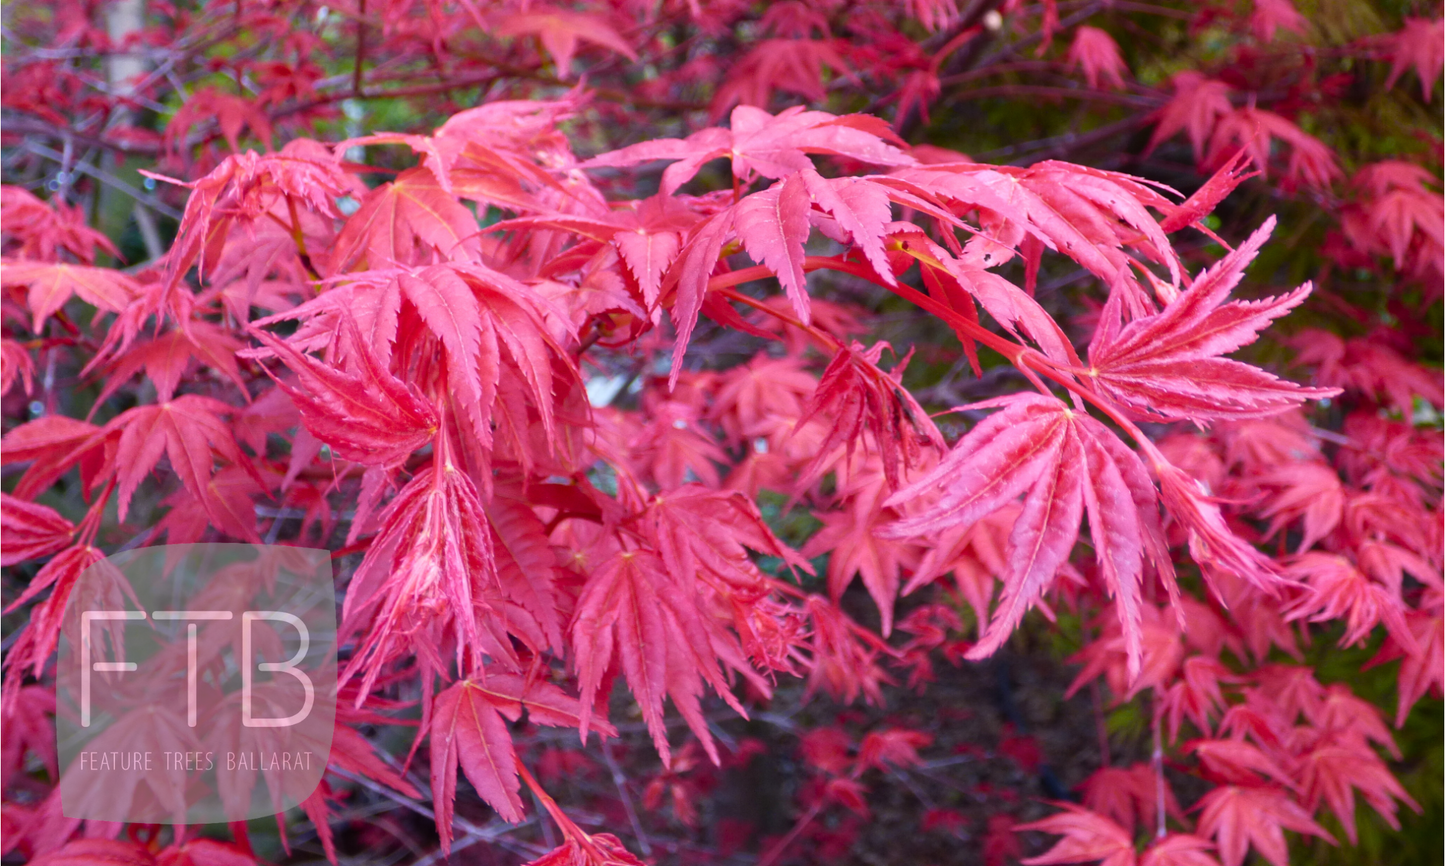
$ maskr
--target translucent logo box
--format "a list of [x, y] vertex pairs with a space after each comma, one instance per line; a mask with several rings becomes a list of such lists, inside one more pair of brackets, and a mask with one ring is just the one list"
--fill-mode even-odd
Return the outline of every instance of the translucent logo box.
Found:
[[330, 755], [336, 708], [336, 615], [330, 556], [326, 550], [249, 544], [192, 544], [142, 548], [114, 554], [80, 573], [66, 607], [58, 651], [56, 718], [62, 812], [69, 818], [160, 824], [192, 824], [239, 821], [276, 814], [301, 804], [318, 786]]

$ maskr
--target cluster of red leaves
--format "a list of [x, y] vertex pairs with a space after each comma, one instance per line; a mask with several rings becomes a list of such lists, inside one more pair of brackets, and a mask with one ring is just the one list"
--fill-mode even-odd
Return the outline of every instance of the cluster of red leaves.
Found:
[[[156, 141], [122, 145], [125, 121], [70, 131], [127, 151], [167, 155], [161, 167], [192, 179], [175, 242], [163, 258], [127, 272], [93, 264], [111, 245], [76, 208], [5, 186], [3, 392], [35, 390], [35, 352], [64, 353], [103, 385], [85, 420], [48, 413], [5, 432], [3, 462], [28, 465], [0, 509], [6, 566], [49, 557], [6, 610], [29, 606], [29, 621], [5, 653], [6, 785], [32, 751], [55, 777], [42, 688], [70, 586], [112, 535], [143, 542], [276, 538], [285, 515], [304, 515], [292, 542], [326, 544], [344, 503], [347, 551], [363, 555], [344, 588], [342, 685], [353, 702], [339, 717], [330, 779], [304, 807], [334, 860], [328, 817], [343, 778], [360, 775], [413, 799], [420, 794], [354, 728], [391, 722], [399, 682], [416, 685], [440, 848], [451, 850], [460, 775], [504, 822], [522, 821], [524, 783], [565, 837], [535, 864], [637, 864], [615, 836], [583, 832], [540, 787], [512, 736], [518, 721], [613, 737], [609, 697], [622, 679], [665, 767], [646, 797], [695, 815], [694, 765], [723, 760], [703, 709], [709, 690], [741, 716], [766, 701], [781, 674], [842, 701], [880, 701], [893, 664], [924, 686], [934, 653], [978, 660], [998, 650], [1035, 606], [1101, 612], [1075, 688], [1102, 676], [1118, 701], [1151, 691], [1156, 725], [1180, 765], [1210, 783], [1191, 828], [1156, 765], [1100, 770], [1077, 805], [1029, 826], [1065, 837], [1032, 863], [1241, 865], [1250, 847], [1276, 866], [1288, 861], [1283, 830], [1332, 838], [1313, 816], [1326, 807], [1354, 841], [1356, 791], [1391, 825], [1408, 797], [1378, 754], [1395, 746], [1376, 709], [1303, 667], [1267, 663], [1272, 650], [1296, 656], [1303, 628], [1341, 622], [1343, 646], [1386, 633], [1376, 662], [1400, 660], [1397, 726], [1420, 698], [1443, 689], [1439, 432], [1412, 423], [1421, 408], [1441, 409], [1440, 384], [1385, 333], [1346, 340], [1318, 331], [1295, 338], [1317, 385], [1304, 388], [1231, 355], [1308, 298], [1310, 285], [1257, 301], [1232, 298], [1274, 220], [1194, 275], [1170, 235], [1197, 226], [1253, 168], [1288, 191], [1341, 192], [1336, 262], [1353, 267], [1383, 259], [1436, 299], [1443, 274], [1438, 179], [1413, 162], [1376, 161], [1346, 180], [1335, 153], [1283, 113], [1240, 100], [1237, 81], [1184, 71], [1155, 113], [1154, 148], [1184, 131], [1210, 181], [1190, 200], [1134, 175], [1054, 161], [1000, 167], [907, 145], [894, 130], [938, 93], [947, 59], [1000, 22], [965, 21], [953, 3], [862, 4], [843, 20], [805, 3], [773, 4], [730, 69], [692, 61], [621, 96], [653, 101], [709, 81], [711, 126], [580, 158], [563, 130], [586, 110], [587, 95], [486, 101], [425, 134], [373, 134], [327, 145], [291, 133], [326, 116], [313, 43], [263, 3], [245, 13], [251, 34], [283, 40], [295, 63], [234, 65], [259, 86], [252, 99], [198, 88]], [[459, 7], [399, 2], [357, 18], [387, 56], [470, 57], [474, 75], [526, 68], [541, 85], [572, 80], [579, 56], [601, 54], [597, 69], [662, 51], [669, 21], [717, 33], [744, 16], [728, 4]], [[897, 294], [948, 327], [977, 373], [981, 342], [1035, 387], [959, 408], [988, 414], [951, 445], [903, 382], [910, 355], [892, 356], [850, 309], [812, 297], [808, 276], [823, 270]], [[5, 801], [6, 847], [47, 862], [246, 863], [248, 847], [178, 837], [170, 847], [112, 840], [121, 830], [64, 819], [52, 794], [33, 806]], [[865, 770], [916, 764], [925, 734], [876, 730], [855, 748], [839, 730], [805, 732], [804, 820], [763, 856], [776, 859], [821, 810], [837, 805], [867, 820]], [[1044, 254], [1072, 260], [1106, 293], [1083, 349], [1033, 295]], [[777, 92], [819, 102], [862, 72], [898, 91], [895, 125], [868, 114], [766, 108]], [[1075, 26], [1061, 69], [1079, 69], [1091, 89], [1129, 90], [1124, 52], [1102, 27]], [[4, 107], [60, 122], [81, 82], [38, 60], [5, 88]], [[1419, 75], [1427, 102], [1440, 69], [1439, 23], [1413, 18], [1399, 35], [1361, 47]], [[687, 348], [712, 327], [769, 342], [745, 364], [701, 370]], [[976, 644], [961, 642], [958, 608], [929, 604], [894, 622], [897, 599], [942, 582], [982, 623]], [[1308, 27], [1287, 0], [1270, 0], [1237, 23], [1266, 45]], [[778, 538], [759, 503], [779, 499], [808, 508], [822, 527], [794, 548]], [[371, 187], [347, 153], [398, 144], [416, 153], [416, 164]], [[78, 523], [35, 500], [73, 476], [88, 506]], [[1311, 427], [1306, 405], [1329, 397], [1350, 408], [1337, 432]], [[156, 490], [167, 513], [154, 527], [127, 525], [133, 502]], [[877, 606], [876, 632], [844, 608], [856, 578]], [[55, 40], [106, 41], [80, 12], [69, 11]], [[726, 160], [732, 189], [689, 193], [715, 160]], [[674, 754], [664, 708], [669, 699], [693, 736]], [[1036, 27], [1045, 48], [1061, 21], [1049, 2]], [[910, 16], [938, 35], [919, 43], [901, 34]], [[660, 184], [644, 195], [635, 179], [661, 161]], [[154, 75], [129, 95], [140, 104], [166, 85]], [[1002, 857], [1013, 838], [1000, 822], [990, 848]], [[1138, 826], [1159, 831], [1141, 855], [1133, 842]], [[775, 278], [778, 296], [743, 288]], [[909, 46], [885, 64], [889, 37]], [[352, 97], [365, 86], [359, 49]], [[1018, 259], [1023, 287], [1002, 274]], [[242, 152], [243, 132], [267, 148]]]

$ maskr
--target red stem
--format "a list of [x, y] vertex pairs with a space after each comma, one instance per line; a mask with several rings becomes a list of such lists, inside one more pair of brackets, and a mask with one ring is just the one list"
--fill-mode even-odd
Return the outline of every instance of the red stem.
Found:
[[785, 837], [777, 843], [757, 861], [756, 866], [770, 866], [811, 822], [821, 810], [821, 803], [815, 803], [798, 821]]

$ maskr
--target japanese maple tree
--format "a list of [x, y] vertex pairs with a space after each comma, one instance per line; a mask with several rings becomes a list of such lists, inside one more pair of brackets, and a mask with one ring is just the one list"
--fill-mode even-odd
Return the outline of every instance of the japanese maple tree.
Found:
[[[213, 4], [111, 0], [5, 6], [1, 192], [4, 638], [3, 854], [37, 863], [237, 864], [389, 848], [427, 864], [476, 845], [536, 866], [719, 862], [841, 862], [871, 820], [878, 780], [897, 780], [916, 801], [923, 831], [970, 840], [986, 863], [1226, 866], [1323, 856], [1322, 845], [1411, 846], [1378, 833], [1439, 804], [1439, 747], [1397, 737], [1438, 720], [1445, 677], [1440, 343], [1445, 256], [1441, 184], [1442, 27], [1439, 3], [863, 0], [542, 2], [237, 0]], [[342, 703], [326, 779], [298, 813], [278, 816], [275, 830], [126, 827], [63, 817], [58, 800], [52, 663], [70, 590], [83, 570], [119, 549], [204, 539], [330, 548], [337, 571]], [[977, 677], [1004, 652], [1040, 657], [1049, 642], [1078, 669], [1061, 695], [1099, 730], [1087, 777], [1030, 788], [975, 829], [937, 779], [939, 731], [882, 719], [861, 727], [845, 705], [908, 707], [942, 676]], [[775, 834], [721, 819], [711, 805], [720, 777], [775, 749], [746, 732], [766, 723], [796, 741], [794, 810]], [[954, 750], [1049, 779], [1036, 737], [1010, 729], [995, 747]], [[417, 843], [397, 821], [433, 825]]]

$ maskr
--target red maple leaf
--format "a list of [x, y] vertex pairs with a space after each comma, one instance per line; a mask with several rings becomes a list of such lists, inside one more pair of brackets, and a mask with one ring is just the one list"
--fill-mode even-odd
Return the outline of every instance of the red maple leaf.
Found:
[[899, 141], [883, 120], [862, 115], [837, 116], [819, 111], [805, 111], [801, 106], [787, 109], [775, 116], [759, 108], [743, 105], [732, 110], [730, 129], [708, 128], [683, 139], [659, 139], [604, 153], [583, 163], [583, 168], [622, 167], [658, 160], [677, 161], [663, 172], [662, 192], [669, 194], [691, 179], [705, 163], [717, 158], [731, 158], [734, 177], [742, 181], [753, 174], [776, 179], [813, 167], [806, 154], [819, 154], [845, 157], [868, 163], [893, 166], [913, 164], [914, 160], [892, 142]]
[[55, 850], [47, 852], [29, 862], [38, 866], [157, 866], [157, 862], [150, 850], [138, 843], [101, 839], [77, 839]]
[[117, 257], [120, 253], [104, 234], [86, 225], [86, 215], [80, 205], [69, 205], [58, 197], [47, 203], [20, 186], [0, 185], [0, 230], [6, 239], [4, 254], [19, 258], [42, 261], [58, 261], [60, 252], [66, 251], [85, 264], [92, 264], [97, 246]]
[[727, 80], [717, 89], [710, 107], [712, 117], [717, 118], [737, 104], [766, 108], [775, 90], [796, 94], [811, 102], [821, 102], [826, 96], [823, 71], [828, 68], [846, 77], [852, 77], [849, 67], [831, 39], [794, 38], [761, 40], [731, 66]]
[[1262, 776], [1292, 788], [1296, 788], [1291, 774], [1284, 769], [1258, 748], [1242, 741], [1230, 739], [1219, 740], [1201, 739], [1185, 743], [1182, 751], [1196, 755], [1207, 776], [1229, 784], [1253, 786], [1261, 783]]
[[134, 407], [120, 414], [93, 435], [92, 442], [118, 435], [114, 462], [110, 468], [118, 482], [118, 515], [124, 521], [134, 492], [142, 481], [155, 467], [164, 453], [169, 459], [171, 468], [194, 498], [199, 501], [218, 525], [226, 522], [213, 509], [205, 490], [213, 475], [217, 454], [229, 464], [250, 473], [258, 485], [265, 486], [251, 462], [239, 448], [228, 425], [221, 418], [235, 411], [232, 407], [208, 397], [186, 394], [161, 403]]
[[87, 543], [78, 543], [58, 553], [37, 572], [23, 592], [3, 610], [9, 614], [48, 589], [52, 589], [50, 595], [30, 612], [30, 618], [5, 657], [4, 666], [7, 671], [4, 703], [8, 714], [18, 696], [26, 667], [36, 678], [40, 677], [58, 642], [64, 611], [75, 584], [82, 572], [104, 559], [104, 553]]
[[897, 487], [904, 472], [923, 461], [927, 445], [940, 452], [945, 445], [931, 418], [901, 384], [907, 357], [888, 373], [878, 367], [884, 350], [893, 348], [883, 340], [866, 348], [855, 341], [849, 346], [840, 348], [826, 368], [795, 430], [814, 420], [828, 428], [825, 437], [797, 482], [798, 489], [806, 489], [825, 469], [835, 451], [841, 447], [849, 460], [860, 445], [866, 449], [871, 443], [881, 461], [884, 474], [891, 488]]
[[[1160, 710], [1169, 720], [1169, 737], [1176, 741], [1182, 720], [1187, 717], [1205, 736], [1212, 734], [1212, 719], [1227, 706], [1219, 683], [1235, 680], [1229, 670], [1215, 658], [1207, 656], [1191, 656], [1184, 661], [1181, 679], [1169, 687], [1163, 697]], [[1195, 628], [1190, 629], [1190, 638], [1194, 637]]]
[[130, 277], [116, 270], [64, 263], [55, 264], [25, 261], [6, 261], [0, 264], [0, 286], [27, 288], [26, 302], [32, 314], [32, 331], [40, 334], [46, 320], [60, 311], [73, 294], [102, 311], [118, 313], [141, 291], [140, 285]]
[[54, 734], [55, 727], [56, 697], [53, 690], [41, 685], [28, 685], [20, 688], [12, 702], [7, 703], [5, 710], [6, 737], [0, 743], [0, 774], [7, 780], [14, 779], [16, 773], [23, 771], [27, 754], [34, 754], [48, 773], [51, 780], [59, 779], [57, 746]]
[[1218, 866], [1218, 861], [1209, 853], [1215, 846], [1206, 840], [1190, 834], [1171, 833], [1147, 847], [1140, 860], [1140, 866]]
[[581, 40], [612, 50], [635, 62], [639, 57], [628, 43], [603, 16], [537, 5], [521, 12], [499, 16], [490, 31], [498, 36], [534, 35], [554, 61], [558, 76], [565, 79], [571, 75], [571, 61]]
[[887, 490], [875, 460], [851, 474], [838, 491], [839, 496], [847, 500], [844, 509], [814, 514], [824, 525], [801, 549], [802, 556], [811, 558], [826, 552], [830, 555], [827, 575], [829, 595], [838, 603], [855, 576], [859, 576], [879, 610], [881, 618], [880, 630], [885, 637], [892, 633], [893, 611], [904, 567], [911, 564], [917, 556], [916, 544], [892, 536], [885, 531], [896, 518], [896, 512], [882, 506], [881, 501]]
[[1405, 620], [1406, 607], [1398, 592], [1376, 582], [1360, 571], [1348, 560], [1338, 555], [1315, 551], [1296, 557], [1286, 569], [1286, 574], [1299, 578], [1310, 587], [1308, 592], [1287, 609], [1286, 620], [1308, 618], [1312, 621], [1344, 620], [1346, 628], [1340, 639], [1340, 646], [1351, 646], [1366, 640], [1376, 625], [1383, 623], [1396, 641], [1407, 648], [1414, 649], [1414, 638]]
[[[314, 142], [299, 140], [288, 144], [279, 154], [259, 155], [252, 151], [228, 157], [205, 177], [193, 182], [184, 182], [153, 173], [152, 178], [191, 189], [175, 242], [166, 258], [167, 285], [177, 286], [194, 264], [202, 277], [213, 273], [221, 260], [229, 236], [238, 228], [245, 230], [257, 226], [282, 227], [290, 238], [306, 238], [308, 224], [293, 222], [302, 214], [331, 218], [341, 216], [334, 199], [344, 195], [362, 193], [354, 179], [348, 178], [326, 152]], [[255, 253], [253, 239], [244, 236], [248, 253]]]
[[1271, 42], [1280, 28], [1299, 35], [1305, 33], [1308, 25], [1306, 20], [1295, 8], [1289, 0], [1255, 0], [1253, 13], [1250, 18], [1250, 26], [1257, 39], [1265, 43]]
[[766, 689], [743, 657], [735, 639], [726, 635], [708, 610], [690, 576], [670, 573], [660, 556], [645, 550], [621, 551], [597, 567], [588, 578], [576, 607], [570, 633], [583, 700], [580, 728], [584, 737], [590, 728], [594, 698], [615, 653], [665, 767], [672, 761], [663, 715], [663, 700], [669, 696], [715, 764], [720, 758], [700, 706], [704, 681], [736, 711], [747, 717], [724, 677], [718, 663], [748, 675]]
[[1004, 408], [975, 427], [934, 469], [888, 499], [884, 505], [898, 506], [939, 487], [942, 493], [919, 513], [893, 524], [888, 533], [900, 536], [935, 532], [956, 526], [967, 526], [1028, 491], [1011, 535], [1009, 562], [1000, 603], [979, 643], [967, 654], [970, 659], [992, 655], [1051, 584], [1077, 538], [1080, 519], [1087, 510], [1092, 537], [1108, 589], [1114, 596], [1124, 630], [1131, 673], [1137, 673], [1142, 653], [1139, 642], [1139, 589], [1146, 552], [1159, 568], [1165, 561], [1157, 540], [1155, 494], [1138, 457], [1099, 422], [1051, 397], [1022, 393], [979, 405]]
[[1289, 145], [1289, 156], [1286, 162], [1283, 186], [1292, 189], [1302, 185], [1318, 190], [1328, 189], [1342, 174], [1332, 150], [1317, 138], [1308, 134], [1279, 114], [1264, 109], [1251, 107], [1238, 109], [1220, 117], [1214, 128], [1203, 162], [1207, 165], [1217, 165], [1239, 148], [1246, 150], [1261, 173], [1268, 173], [1273, 139]]
[[127, 384], [135, 374], [144, 369], [146, 377], [154, 384], [159, 402], [170, 401], [180, 382], [191, 370], [194, 362], [199, 362], [223, 375], [239, 387], [243, 395], [249, 396], [235, 354], [245, 345], [226, 330], [205, 321], [191, 321], [156, 338], [131, 345], [123, 353], [106, 362], [106, 382], [96, 400], [102, 403]]
[[1122, 91], [1125, 87], [1123, 75], [1128, 71], [1116, 41], [1105, 30], [1081, 24], [1077, 29], [1068, 53], [1068, 65], [1071, 70], [1081, 67], [1090, 88], [1099, 89], [1101, 80], [1107, 81], [1112, 88]]
[[560, 846], [540, 858], [528, 862], [525, 866], [643, 866], [643, 862], [632, 855], [618, 838], [608, 833], [586, 834], [579, 831], [573, 834]]
[[904, 769], [917, 766], [923, 761], [916, 751], [933, 743], [933, 737], [925, 732], [899, 728], [888, 728], [869, 732], [860, 745], [857, 761], [859, 767], [887, 769], [890, 764]]
[[1186, 131], [1196, 159], [1202, 161], [1206, 144], [1212, 136], [1218, 120], [1234, 111], [1228, 96], [1230, 88], [1223, 82], [1206, 78], [1201, 73], [1189, 70], [1177, 74], [1170, 80], [1175, 94], [1156, 114], [1158, 122], [1148, 145], [1149, 151], [1181, 131]]
[[1387, 48], [1392, 64], [1386, 87], [1391, 89], [1408, 67], [1413, 67], [1420, 81], [1423, 96], [1426, 102], [1431, 102], [1434, 85], [1440, 78], [1445, 62], [1445, 19], [1434, 19], [1407, 17], [1403, 28], [1390, 38]]
[[1246, 241], [1195, 280], [1194, 284], [1157, 314], [1136, 319], [1120, 327], [1120, 296], [1112, 295], [1089, 349], [1089, 378], [1103, 392], [1146, 418], [1208, 420], [1263, 417], [1281, 412], [1308, 399], [1335, 396], [1337, 390], [1297, 386], [1244, 363], [1217, 357], [1254, 341], [1258, 331], [1302, 302], [1311, 289], [1309, 283], [1289, 294], [1256, 302], [1225, 301], [1275, 226], [1272, 217]]
[[295, 385], [277, 378], [278, 387], [292, 398], [308, 430], [344, 458], [372, 465], [391, 466], [401, 462], [433, 438], [440, 424], [433, 406], [411, 384], [394, 378], [381, 364], [374, 351], [356, 335], [354, 319], [345, 320], [353, 331], [355, 373], [341, 370], [298, 352], [289, 344], [265, 332], [253, 329], [253, 335], [274, 353], [298, 376]]
[[0, 555], [0, 565], [9, 566], [28, 560], [41, 558], [69, 546], [76, 527], [52, 508], [0, 492], [0, 546], [4, 547]]
[[[437, 813], [436, 823], [444, 851], [450, 851], [452, 838], [452, 816], [457, 772], [460, 767], [481, 797], [505, 820], [516, 824], [523, 818], [517, 762], [507, 721], [519, 720], [525, 707], [529, 720], [542, 725], [570, 727], [580, 725], [581, 705], [555, 686], [541, 682], [528, 683], [523, 676], [491, 671], [480, 678], [460, 680], [435, 697], [430, 713], [431, 785]], [[604, 736], [615, 736], [615, 729], [599, 720], [592, 726]]]
[[1057, 803], [1066, 810], [1040, 820], [1018, 825], [1014, 829], [1018, 831], [1035, 830], [1063, 836], [1051, 849], [1043, 854], [1019, 861], [1027, 866], [1048, 866], [1056, 864], [1099, 862], [1104, 866], [1135, 866], [1137, 860], [1132, 835], [1113, 821], [1086, 808], [1069, 803]]
[[1275, 788], [1227, 786], [1210, 790], [1198, 804], [1202, 811], [1199, 821], [1199, 835], [1215, 838], [1223, 866], [1241, 866], [1250, 845], [1273, 866], [1288, 866], [1289, 859], [1283, 829], [1310, 834], [1334, 843], [1332, 837], [1310, 817], [1309, 813], [1283, 791]]
[[333, 272], [347, 271], [360, 263], [374, 269], [425, 264], [437, 259], [477, 259], [477, 223], [471, 212], [445, 189], [434, 173], [428, 168], [418, 167], [402, 172], [394, 181], [383, 184], [370, 192], [340, 230], [331, 253], [330, 268]]
[[1324, 801], [1340, 821], [1351, 844], [1358, 844], [1355, 816], [1355, 789], [1359, 790], [1370, 805], [1393, 828], [1399, 830], [1395, 800], [1402, 802], [1418, 813], [1422, 809], [1409, 795], [1375, 753], [1359, 734], [1347, 729], [1321, 735], [1300, 758], [1300, 780], [1306, 805], [1312, 812]]
[[680, 576], [694, 575], [721, 588], [734, 587], [745, 590], [758, 588], [763, 576], [748, 554], [748, 550], [776, 557], [789, 567], [812, 573], [812, 567], [802, 556], [778, 540], [761, 516], [755, 503], [737, 491], [716, 491], [693, 483], [658, 494], [650, 503], [642, 519], [658, 552], [672, 574]]
[[1406, 612], [1406, 620], [1417, 648], [1413, 651], [1389, 634], [1380, 651], [1366, 666], [1372, 666], [1396, 659], [1403, 659], [1398, 676], [1398, 707], [1395, 721], [1397, 728], [1403, 726], [1411, 707], [1428, 692], [1438, 696], [1445, 690], [1445, 618], [1441, 615], [1438, 590], [1434, 608]]
[[5, 434], [0, 451], [0, 461], [5, 465], [29, 461], [31, 465], [16, 485], [12, 495], [29, 501], [41, 494], [76, 463], [81, 462], [82, 487], [88, 491], [104, 467], [103, 455], [95, 434], [100, 429], [88, 423], [57, 414], [49, 414], [17, 427]]
[[1155, 828], [1160, 789], [1162, 783], [1166, 813], [1170, 816], [1182, 821], [1183, 814], [1171, 788], [1151, 765], [1141, 762], [1126, 768], [1108, 766], [1094, 772], [1082, 785], [1083, 805], [1090, 810], [1119, 824], [1132, 836], [1137, 823], [1146, 828]]
[[24, 393], [28, 396], [31, 394], [35, 372], [33, 360], [28, 349], [21, 342], [5, 337], [0, 339], [0, 396], [6, 395], [18, 380], [22, 383]]
[[1295, 462], [1259, 476], [1258, 483], [1276, 489], [1259, 515], [1272, 521], [1266, 536], [1272, 536], [1298, 518], [1302, 523], [1301, 541], [1296, 549], [1300, 552], [1307, 551], [1337, 527], [1343, 516], [1345, 493], [1338, 474], [1333, 468], [1321, 462]]
[[270, 121], [261, 107], [251, 100], [240, 96], [224, 93], [214, 87], [205, 87], [193, 93], [166, 123], [164, 142], [167, 150], [178, 151], [188, 148], [187, 135], [197, 124], [213, 119], [233, 152], [240, 153], [239, 139], [242, 128], [249, 127], [252, 133], [269, 150], [272, 133]]
[[363, 674], [360, 696], [367, 694], [383, 666], [399, 656], [416, 654], [422, 668], [441, 673], [449, 668], [442, 649], [452, 645], [473, 671], [482, 669], [484, 653], [517, 664], [509, 641], [489, 629], [494, 625], [506, 626], [483, 597], [483, 588], [496, 585], [496, 556], [481, 499], [473, 480], [455, 466], [445, 443], [440, 443], [431, 465], [418, 472], [377, 517], [381, 527], [355, 573], [342, 610], [341, 632], [351, 635], [366, 626], [366, 635], [340, 675], [343, 683], [359, 673]]

